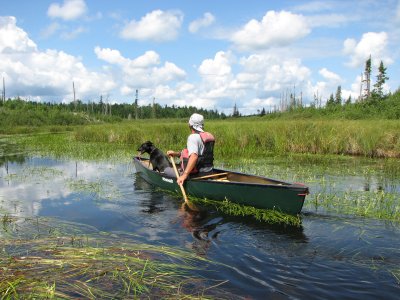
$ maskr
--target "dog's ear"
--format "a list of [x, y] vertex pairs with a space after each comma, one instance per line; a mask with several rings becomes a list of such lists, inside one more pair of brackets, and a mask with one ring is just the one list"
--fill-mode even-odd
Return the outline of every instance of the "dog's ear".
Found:
[[146, 141], [145, 144], [147, 144], [149, 147], [154, 145], [153, 144], [151, 141]]

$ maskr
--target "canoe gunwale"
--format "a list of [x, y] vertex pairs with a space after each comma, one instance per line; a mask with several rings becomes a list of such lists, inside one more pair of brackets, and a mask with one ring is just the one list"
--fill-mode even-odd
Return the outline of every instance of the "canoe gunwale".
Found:
[[[303, 193], [308, 194], [308, 187], [302, 184], [298, 183], [290, 183], [269, 178], [261, 176], [248, 174], [239, 172], [222, 169], [214, 168], [213, 170], [219, 173], [223, 173], [227, 172], [231, 174], [248, 177], [253, 177], [258, 179], [267, 180], [275, 182], [270, 184], [268, 183], [254, 183], [250, 182], [230, 181], [220, 181], [216, 180], [204, 179], [188, 178], [187, 181], [193, 183], [207, 182], [209, 184], [233, 185], [248, 186], [262, 186], [272, 188], [298, 190]], [[167, 175], [153, 170], [145, 166], [143, 162], [149, 161], [149, 159], [136, 156], [135, 155], [134, 159], [141, 163], [144, 169], [148, 171], [158, 175], [158, 176], [174, 180], [176, 180], [176, 178]]]

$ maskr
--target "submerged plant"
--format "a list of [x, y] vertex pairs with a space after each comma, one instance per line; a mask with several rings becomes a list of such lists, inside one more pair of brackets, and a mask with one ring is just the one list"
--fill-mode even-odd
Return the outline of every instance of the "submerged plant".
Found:
[[[212, 262], [188, 251], [162, 245], [151, 245], [134, 242], [133, 238], [124, 234], [124, 238], [113, 234], [100, 236], [97, 234], [81, 236], [65, 234], [69, 229], [68, 224], [60, 225], [55, 236], [54, 231], [42, 230], [49, 225], [47, 220], [38, 220], [41, 234], [35, 234], [28, 238], [22, 238], [18, 231], [13, 238], [8, 238], [3, 241], [3, 250], [0, 254], [0, 291], [1, 299], [51, 299], [56, 298], [69, 299], [84, 298], [95, 299], [147, 298], [152, 297], [167, 298], [204, 299], [218, 294], [218, 298], [224, 298], [224, 292], [215, 287], [224, 281], [216, 283], [195, 275], [198, 269], [206, 273]], [[24, 225], [27, 231], [34, 233], [31, 229], [33, 220], [23, 220]], [[70, 229], [75, 230], [73, 224]], [[80, 243], [75, 242], [79, 239]]]

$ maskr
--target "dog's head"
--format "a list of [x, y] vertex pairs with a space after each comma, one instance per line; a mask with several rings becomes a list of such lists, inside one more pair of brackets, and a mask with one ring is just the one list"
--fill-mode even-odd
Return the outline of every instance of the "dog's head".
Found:
[[154, 148], [154, 146], [152, 142], [151, 141], [147, 141], [141, 145], [141, 146], [136, 150], [140, 152], [140, 156], [141, 155], [144, 153], [150, 153]]

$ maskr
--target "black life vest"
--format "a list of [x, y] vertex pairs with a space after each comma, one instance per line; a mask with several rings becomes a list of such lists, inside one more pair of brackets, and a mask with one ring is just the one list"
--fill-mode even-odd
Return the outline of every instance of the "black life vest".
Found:
[[[199, 154], [197, 162], [195, 168], [190, 172], [191, 174], [198, 173], [200, 169], [204, 168], [208, 168], [213, 166], [214, 155], [213, 152], [214, 148], [215, 140], [214, 136], [210, 133], [206, 132], [201, 132], [197, 133], [199, 134], [204, 145], [204, 149], [203, 154]], [[186, 147], [181, 153], [181, 158], [180, 156], [182, 170], [186, 169], [188, 163], [189, 157], [188, 149]]]

